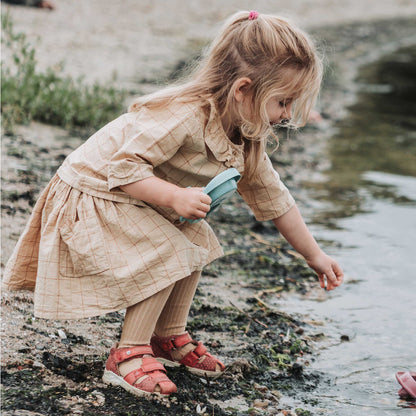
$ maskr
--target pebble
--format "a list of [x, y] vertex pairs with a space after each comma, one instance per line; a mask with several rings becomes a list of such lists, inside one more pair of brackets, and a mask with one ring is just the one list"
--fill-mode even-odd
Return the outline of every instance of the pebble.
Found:
[[46, 346], [43, 344], [36, 344], [35, 347], [37, 350], [41, 351], [46, 349]]
[[268, 388], [265, 386], [257, 384], [259, 383], [254, 383], [253, 387], [254, 387], [255, 390], [259, 391], [264, 393], [268, 391]]
[[299, 327], [298, 326], [295, 330], [295, 333], [299, 335], [305, 334], [303, 333], [305, 332], [303, 328]]
[[279, 399], [283, 396], [282, 395], [278, 390], [272, 390], [270, 393], [274, 396]]
[[204, 414], [206, 411], [206, 407], [201, 408], [200, 404], [199, 404], [196, 406], [196, 410], [197, 414]]
[[256, 399], [253, 403], [253, 407], [263, 409], [267, 408], [270, 404], [271, 402], [268, 400], [262, 400]]
[[102, 406], [105, 402], [105, 395], [100, 392], [96, 390], [95, 390], [91, 392], [91, 395], [94, 400], [93, 403], [94, 406]]
[[33, 361], [33, 365], [32, 363], [33, 368], [45, 368], [45, 365], [39, 361]]
[[265, 395], [265, 399], [267, 399], [274, 403], [279, 403], [280, 396], [280, 392], [278, 397], [277, 395], [272, 393], [273, 392], [268, 391]]
[[66, 333], [61, 329], [58, 329], [57, 332], [60, 338], [63, 339], [67, 339]]

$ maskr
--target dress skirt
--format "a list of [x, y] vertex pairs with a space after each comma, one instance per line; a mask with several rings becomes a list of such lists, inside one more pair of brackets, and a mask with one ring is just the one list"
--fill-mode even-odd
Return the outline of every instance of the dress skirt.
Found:
[[6, 267], [3, 279], [3, 288], [12, 290], [25, 289], [34, 290], [34, 313], [36, 317], [54, 319], [76, 319], [96, 316], [126, 308], [147, 298], [206, 265], [224, 254], [214, 233], [206, 220], [191, 224], [174, 221], [144, 203], [138, 205], [99, 198], [71, 187], [55, 175], [38, 200], [27, 225]]

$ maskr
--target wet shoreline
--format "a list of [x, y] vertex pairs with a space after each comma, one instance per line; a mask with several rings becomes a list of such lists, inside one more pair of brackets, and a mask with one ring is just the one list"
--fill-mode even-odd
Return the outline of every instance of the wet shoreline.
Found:
[[[322, 322], [304, 322], [302, 315], [290, 316], [271, 306], [270, 298], [294, 289], [304, 294], [318, 290], [314, 276], [281, 239], [276, 239], [271, 223], [257, 223], [239, 198], [235, 197], [232, 204], [225, 205], [211, 221], [228, 255], [206, 269], [191, 314], [190, 329], [230, 366], [223, 379], [212, 382], [189, 375], [181, 369], [170, 373], [181, 391], [170, 400], [158, 401], [137, 400], [121, 390], [103, 385], [100, 378], [107, 351], [120, 332], [122, 313], [117, 313], [81, 322], [49, 322], [33, 319], [31, 295], [26, 293], [3, 293], [3, 411], [10, 416], [15, 409], [25, 409], [47, 415], [76, 414], [93, 415], [116, 414], [120, 415], [137, 414], [204, 414], [227, 415], [253, 414], [277, 414], [284, 409], [279, 404], [280, 395], [297, 397], [304, 391], [312, 391], [317, 384], [331, 383], [323, 374], [308, 371], [308, 361], [312, 360], [326, 329]], [[332, 69], [328, 74], [321, 100], [322, 124], [309, 127], [288, 140], [282, 139], [281, 149], [273, 157], [283, 178], [294, 194], [307, 218], [313, 214], [313, 208], [302, 188], [302, 181], [320, 173], [328, 165], [320, 159], [320, 151], [334, 131], [334, 124], [345, 116], [346, 106], [354, 101], [357, 86], [353, 81], [358, 67], [384, 50], [397, 48], [410, 40], [414, 21], [409, 19], [318, 29], [315, 34], [326, 41]], [[9, 224], [15, 221], [22, 225], [38, 192], [44, 185], [51, 168], [51, 159], [56, 164], [77, 141], [56, 128], [51, 134], [51, 141], [57, 135], [61, 135], [52, 149], [39, 142], [29, 129], [22, 129], [15, 152], [7, 155], [11, 176], [17, 165], [25, 167], [18, 177], [4, 179], [3, 222]], [[8, 235], [3, 244], [12, 244], [19, 232], [7, 229]], [[6, 138], [3, 145], [11, 144], [13, 140]], [[36, 161], [25, 160], [30, 153]]]

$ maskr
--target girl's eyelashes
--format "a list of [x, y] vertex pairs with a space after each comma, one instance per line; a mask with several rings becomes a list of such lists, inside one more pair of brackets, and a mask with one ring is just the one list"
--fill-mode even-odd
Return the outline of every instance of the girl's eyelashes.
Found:
[[286, 99], [282, 101], [279, 101], [280, 108], [281, 106], [282, 108], [287, 106], [288, 105], [292, 103], [293, 99]]

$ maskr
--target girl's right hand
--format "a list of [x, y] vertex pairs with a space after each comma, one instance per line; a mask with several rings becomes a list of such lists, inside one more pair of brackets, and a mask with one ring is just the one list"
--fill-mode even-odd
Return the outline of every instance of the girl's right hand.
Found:
[[173, 197], [172, 207], [178, 214], [184, 218], [193, 220], [198, 219], [205, 218], [210, 209], [211, 199], [207, 194], [203, 193], [203, 188], [198, 188], [195, 187], [191, 188], [180, 188], [175, 191]]
[[320, 251], [317, 255], [310, 259], [306, 259], [309, 266], [317, 273], [319, 280], [321, 288], [325, 288], [329, 291], [334, 289], [342, 284], [344, 277], [343, 272], [341, 268], [336, 261], [322, 251]]

